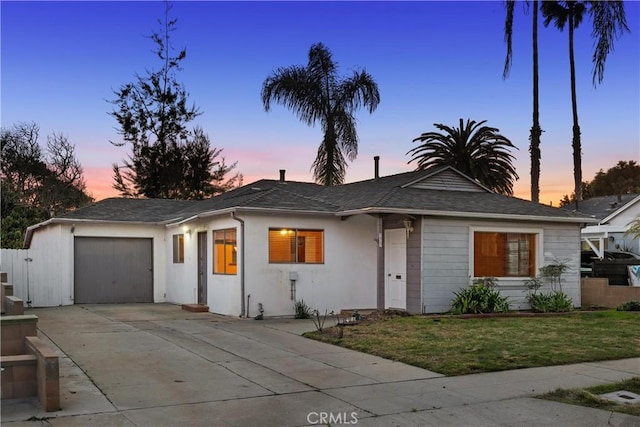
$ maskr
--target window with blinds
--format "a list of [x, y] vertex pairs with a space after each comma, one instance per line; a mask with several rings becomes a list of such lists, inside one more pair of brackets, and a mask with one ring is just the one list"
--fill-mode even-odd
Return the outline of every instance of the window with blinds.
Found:
[[173, 263], [184, 263], [184, 234], [177, 234], [173, 236]]
[[217, 230], [213, 230], [213, 274], [224, 274], [233, 275], [237, 274], [237, 239], [236, 228], [231, 229]]
[[323, 250], [324, 252], [323, 236], [324, 232], [321, 230], [314, 230], [292, 229], [285, 228], [281, 229], [269, 229], [269, 263], [324, 263]]
[[522, 233], [475, 232], [474, 237], [474, 277], [534, 277], [536, 273], [535, 257], [536, 249], [536, 234]]

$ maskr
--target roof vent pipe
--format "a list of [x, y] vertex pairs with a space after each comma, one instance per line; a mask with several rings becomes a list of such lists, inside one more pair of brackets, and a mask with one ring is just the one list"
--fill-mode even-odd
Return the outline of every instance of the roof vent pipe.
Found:
[[377, 179], [379, 178], [379, 164], [380, 156], [374, 156], [374, 178]]
[[279, 170], [280, 176], [280, 181], [283, 182], [285, 181], [285, 175], [286, 171], [285, 169], [281, 169]]

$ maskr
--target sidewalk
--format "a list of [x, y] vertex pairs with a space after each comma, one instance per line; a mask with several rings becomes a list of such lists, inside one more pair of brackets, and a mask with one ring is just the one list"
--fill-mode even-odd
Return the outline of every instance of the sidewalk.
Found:
[[[207, 313], [189, 313], [171, 305], [77, 306], [30, 310], [40, 318], [38, 325], [43, 338], [50, 339], [61, 356], [62, 411], [50, 413], [40, 411], [35, 399], [2, 402], [2, 425], [14, 427], [45, 425], [58, 426], [300, 426], [308, 425], [411, 426], [541, 426], [561, 426], [640, 425], [640, 418], [535, 399], [531, 397], [560, 387], [569, 388], [604, 384], [640, 375], [640, 358], [449, 377], [404, 364], [302, 338], [299, 334], [314, 327], [311, 322], [290, 319], [255, 321], [248, 319], [232, 319]], [[29, 423], [25, 419], [46, 419]]]

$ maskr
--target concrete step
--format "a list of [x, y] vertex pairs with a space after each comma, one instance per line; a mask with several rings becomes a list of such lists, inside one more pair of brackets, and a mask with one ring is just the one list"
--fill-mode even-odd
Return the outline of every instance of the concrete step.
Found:
[[209, 307], [203, 304], [182, 304], [182, 309], [191, 312], [207, 312], [209, 311]]

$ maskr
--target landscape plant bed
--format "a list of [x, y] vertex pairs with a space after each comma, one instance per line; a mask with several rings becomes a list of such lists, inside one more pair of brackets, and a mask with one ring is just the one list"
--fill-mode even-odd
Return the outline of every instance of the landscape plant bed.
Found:
[[[485, 313], [463, 314], [426, 314], [421, 316], [432, 318], [459, 318], [463, 319], [470, 318], [480, 318], [503, 317], [547, 317], [570, 316], [579, 313], [587, 313], [609, 311], [613, 309], [601, 307], [599, 308], [590, 307], [585, 308], [580, 308], [573, 311], [565, 312], [536, 312], [528, 310], [514, 311], [503, 313]], [[640, 312], [635, 312], [636, 314], [640, 314]]]
[[368, 316], [361, 322], [348, 328], [330, 327], [321, 333], [317, 331], [306, 333], [306, 337], [417, 366], [447, 375], [461, 375], [474, 373], [627, 358], [640, 356], [640, 317], [637, 313], [610, 310], [564, 313], [560, 316], [539, 315], [531, 316], [484, 316], [476, 317], [450, 316], [399, 316], [392, 313]]
[[576, 311], [568, 312], [549, 312], [541, 313], [530, 311], [512, 311], [514, 312], [502, 313], [483, 313], [461, 314], [441, 314], [421, 315], [430, 318], [455, 318], [464, 319], [473, 318], [516, 317], [538, 317], [542, 316], [545, 317], [566, 316], [577, 312]]
[[560, 389], [538, 396], [538, 398], [571, 404], [624, 413], [637, 416], [640, 416], [640, 405], [619, 403], [601, 397], [602, 394], [618, 391], [625, 391], [640, 394], [640, 377], [636, 377], [618, 383], [602, 385], [583, 389]]

